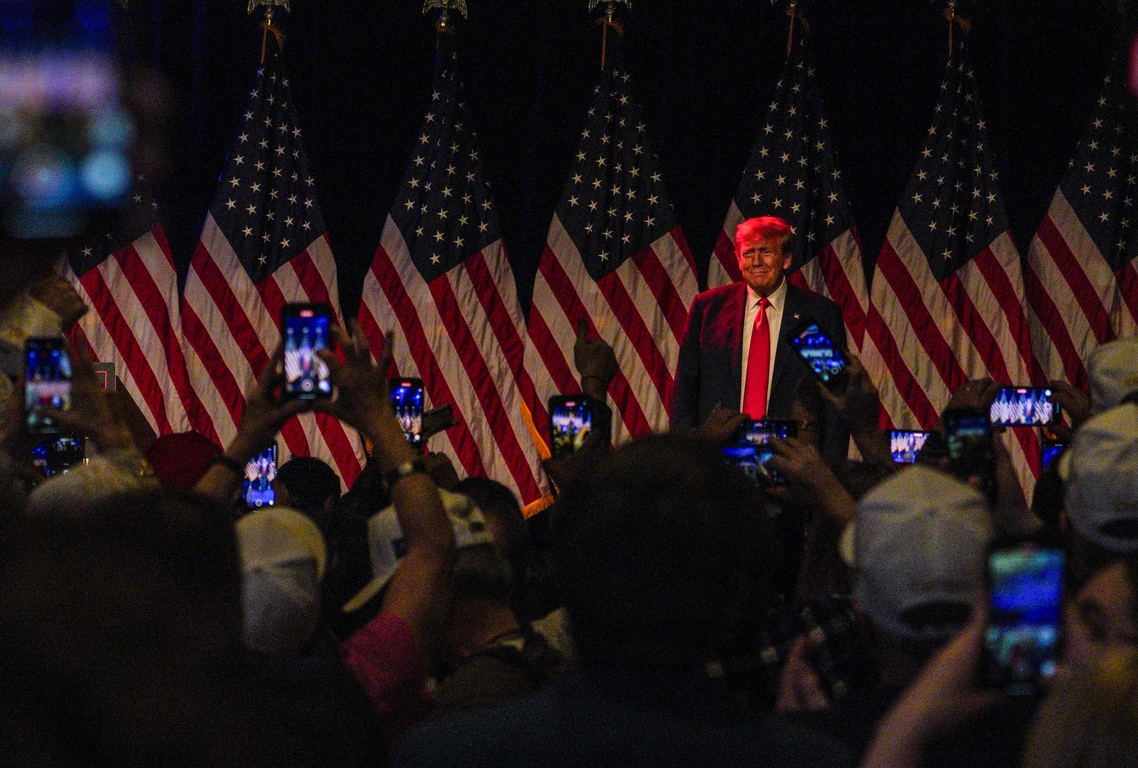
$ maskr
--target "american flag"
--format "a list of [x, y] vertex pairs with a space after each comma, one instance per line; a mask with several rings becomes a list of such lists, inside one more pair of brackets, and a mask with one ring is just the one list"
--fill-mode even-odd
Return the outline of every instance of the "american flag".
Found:
[[582, 391], [572, 366], [576, 321], [584, 317], [592, 334], [598, 335], [613, 347], [620, 369], [610, 388], [616, 441], [668, 429], [667, 405], [678, 359], [679, 344], [697, 288], [694, 260], [672, 212], [641, 114], [631, 95], [629, 75], [618, 64], [604, 70], [587, 113], [573, 167], [554, 216], [539, 265], [529, 317], [525, 365], [536, 387], [528, 400], [541, 433], [548, 431], [547, 400], [551, 395]]
[[[283, 305], [294, 302], [325, 302], [339, 314], [336, 269], [324, 225], [279, 51], [270, 35], [266, 57], [258, 71], [239, 133], [230, 151], [187, 276], [182, 312], [187, 363], [192, 384], [209, 413], [193, 426], [224, 446], [234, 437], [246, 399], [280, 341], [279, 324]], [[362, 449], [357, 436], [324, 414], [306, 414], [288, 422], [283, 430], [282, 462], [288, 454], [316, 456], [329, 463], [349, 486], [361, 470]]]
[[1055, 193], [1046, 216], [1031, 243], [1025, 271], [1033, 349], [1048, 379], [1062, 379], [1085, 389], [1088, 383], [1083, 361], [1095, 347], [1118, 336], [1129, 336], [1138, 331], [1138, 207], [1138, 142], [1135, 138], [1138, 110], [1126, 88], [1126, 55], [1119, 55], [1106, 79], [1093, 115], [1071, 161], [1069, 171]]
[[191, 413], [201, 415], [201, 405], [189, 384], [181, 343], [181, 321], [177, 312], [178, 300], [177, 272], [155, 203], [143, 179], [137, 180], [130, 207], [117, 229], [95, 237], [70, 254], [60, 271], [89, 307], [88, 313], [69, 331], [72, 344], [86, 351], [93, 361], [113, 362], [118, 377], [157, 435], [190, 430]]
[[796, 58], [788, 59], [737, 192], [729, 210], [709, 265], [708, 287], [716, 287], [741, 280], [734, 248], [735, 229], [743, 220], [760, 215], [775, 215], [787, 220], [795, 230], [797, 243], [789, 279], [796, 285], [823, 294], [841, 305], [851, 349], [861, 349], [868, 298], [860, 243], [843, 190], [829, 129], [816, 88], [814, 72], [806, 59], [805, 43], [795, 45]]
[[[1024, 286], [1018, 253], [1010, 235], [984, 120], [976, 94], [973, 72], [960, 46], [947, 64], [933, 121], [908, 186], [896, 209], [876, 265], [862, 358], [877, 383], [888, 420], [896, 427], [931, 429], [952, 393], [966, 381], [988, 376], [1007, 385], [1022, 385], [1039, 381], [1032, 373], [1029, 335], [1022, 300]], [[1038, 460], [1037, 436], [1032, 430], [1016, 429], [1009, 448], [1023, 488], [1030, 493]]]
[[381, 349], [382, 332], [394, 329], [394, 364], [399, 375], [421, 377], [432, 405], [450, 404], [458, 424], [439, 436], [444, 449], [468, 475], [489, 477], [509, 486], [528, 505], [541, 497], [537, 457], [524, 421], [518, 379], [522, 372], [524, 327], [512, 273], [477, 140], [463, 98], [458, 56], [449, 35], [442, 35], [430, 105], [414, 145], [401, 189], [388, 215], [373, 263], [365, 278], [359, 320], [376, 355]]

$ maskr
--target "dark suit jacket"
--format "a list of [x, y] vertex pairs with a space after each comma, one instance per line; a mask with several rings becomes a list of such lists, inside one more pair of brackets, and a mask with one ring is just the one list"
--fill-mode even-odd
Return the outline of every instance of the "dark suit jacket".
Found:
[[[739, 282], [703, 292], [695, 298], [681, 345], [671, 407], [671, 427], [673, 431], [684, 431], [701, 425], [717, 404], [737, 411], [741, 398], [743, 321], [747, 294], [746, 283]], [[768, 418], [789, 418], [796, 385], [801, 377], [813, 375], [789, 343], [790, 334], [803, 318], [813, 317], [824, 332], [844, 350], [846, 334], [840, 306], [822, 295], [788, 284], [768, 402]], [[848, 448], [848, 435], [832, 408], [824, 408], [822, 454], [831, 465], [845, 459]]]

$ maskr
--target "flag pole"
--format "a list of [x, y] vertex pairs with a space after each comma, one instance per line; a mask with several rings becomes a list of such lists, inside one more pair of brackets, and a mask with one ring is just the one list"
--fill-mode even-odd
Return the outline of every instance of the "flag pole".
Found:
[[[602, 26], [602, 52], [601, 69], [605, 69], [607, 56], [607, 32], [610, 27], [614, 29], [618, 36], [623, 36], [623, 30], [615, 15], [615, 5], [619, 3], [631, 8], [631, 0], [604, 0], [606, 7], [605, 15], [597, 20], [597, 24]], [[589, 12], [595, 10], [602, 0], [589, 0]]]
[[956, 11], [957, 0], [949, 0], [944, 15], [949, 22], [948, 47], [948, 54], [951, 59], [954, 51], [954, 28], [959, 26], [962, 34], [966, 36], [970, 29], [970, 21], [965, 17], [958, 15]]
[[789, 18], [787, 46], [787, 54], [788, 60], [792, 53], [793, 47], [794, 29], [795, 23], [800, 17], [797, 11], [797, 0], [791, 0], [788, 6], [786, 13]]
[[263, 31], [261, 55], [261, 61], [263, 65], [266, 52], [267, 37], [270, 32], [275, 36], [279, 47], [283, 47], [284, 35], [282, 30], [274, 25], [274, 7], [279, 6], [283, 7], [286, 13], [291, 13], [289, 0], [249, 0], [247, 13], [251, 15], [257, 7], [262, 5], [266, 6], [265, 17], [261, 26]]

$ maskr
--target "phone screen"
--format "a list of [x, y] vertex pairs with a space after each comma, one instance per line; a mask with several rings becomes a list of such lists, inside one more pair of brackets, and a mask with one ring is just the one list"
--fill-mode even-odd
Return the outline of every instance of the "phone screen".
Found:
[[1050, 442], [1045, 440], [1042, 445], [1042, 469], [1045, 471], [1050, 467], [1052, 463], [1069, 445], [1064, 442]]
[[43, 408], [50, 407], [63, 411], [69, 410], [71, 405], [71, 363], [62, 337], [34, 337], [25, 342], [25, 400], [28, 431], [34, 434], [56, 433], [60, 429], [55, 420], [43, 413]]
[[416, 378], [405, 378], [389, 380], [389, 389], [391, 402], [406, 438], [412, 445], [419, 445], [422, 441], [422, 435], [424, 402], [424, 389], [422, 381]]
[[329, 308], [319, 305], [286, 305], [282, 317], [285, 356], [284, 363], [285, 380], [284, 395], [291, 398], [310, 399], [331, 397], [332, 388], [328, 366], [316, 353], [320, 350], [328, 348], [331, 320]]
[[271, 506], [275, 504], [275, 493], [273, 485], [276, 476], [278, 455], [278, 447], [274, 444], [267, 448], [247, 463], [243, 485], [243, 498], [246, 505], [251, 508], [257, 508], [265, 506]]
[[722, 449], [721, 453], [729, 465], [737, 467], [753, 482], [761, 486], [785, 485], [787, 479], [776, 471], [765, 466], [767, 461], [775, 454], [771, 444], [779, 440], [797, 436], [797, 422], [792, 420], [749, 420], [742, 424], [733, 439], [732, 444]]
[[1058, 657], [1062, 591], [1064, 575], [1064, 556], [1062, 550], [1025, 546], [995, 550], [989, 555], [988, 564], [990, 615], [984, 638], [984, 677], [986, 684], [1000, 687], [1009, 694], [1024, 695], [1035, 693], [1041, 681], [1054, 674]]
[[593, 428], [593, 411], [589, 406], [588, 396], [580, 395], [570, 396], [556, 396], [550, 399], [549, 404], [552, 443], [551, 448], [552, 458], [559, 459], [570, 456], [582, 447]]
[[950, 471], [958, 478], [965, 482], [979, 480], [981, 489], [990, 500], [994, 499], [996, 491], [995, 472], [995, 454], [992, 444], [992, 426], [987, 415], [979, 411], [962, 410], [945, 412], [944, 417]]
[[1056, 422], [1059, 415], [1059, 405], [1051, 400], [1052, 389], [1046, 388], [1016, 387], [1006, 387], [999, 390], [990, 410], [990, 420], [993, 425], [1008, 426], [1046, 426]]
[[48, 476], [67, 472], [71, 467], [84, 463], [85, 459], [85, 439], [80, 437], [60, 436], [54, 440], [50, 440], [39, 443], [32, 449], [32, 465]]
[[798, 422], [793, 420], [752, 420], [744, 422], [736, 436], [735, 443], [745, 443], [755, 445], [764, 445], [779, 440], [797, 436]]
[[892, 459], [897, 464], [913, 464], [928, 438], [928, 432], [909, 430], [891, 430], [890, 440]]
[[815, 321], [807, 321], [791, 338], [791, 344], [813, 372], [829, 389], [837, 391], [844, 389], [848, 376], [847, 368], [848, 362], [844, 354], [820, 328]]

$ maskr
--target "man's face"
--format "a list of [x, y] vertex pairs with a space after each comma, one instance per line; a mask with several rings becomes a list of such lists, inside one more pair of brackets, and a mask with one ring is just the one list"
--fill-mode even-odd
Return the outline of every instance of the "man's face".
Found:
[[755, 292], [762, 296], [769, 296], [781, 283], [785, 273], [791, 266], [792, 254], [783, 255], [782, 246], [786, 238], [775, 236], [764, 236], [743, 241], [738, 254], [738, 264], [744, 280]]
[[1136, 597], [1128, 579], [1126, 565], [1120, 561], [1102, 569], [1083, 586], [1066, 610], [1067, 642], [1064, 659], [1070, 667], [1086, 664], [1101, 655], [1106, 648], [1138, 645], [1138, 620], [1133, 609]]

